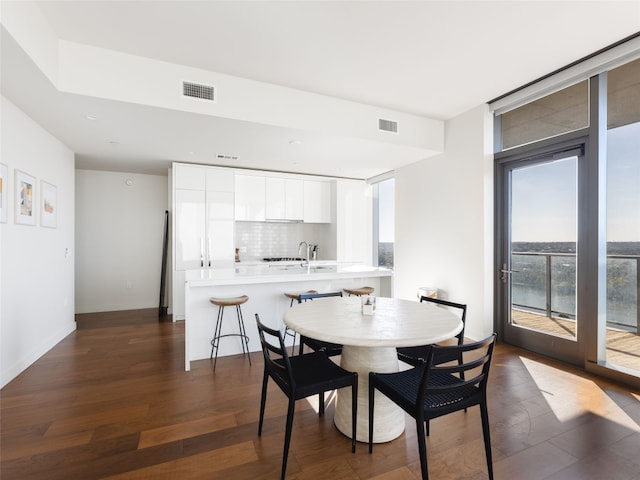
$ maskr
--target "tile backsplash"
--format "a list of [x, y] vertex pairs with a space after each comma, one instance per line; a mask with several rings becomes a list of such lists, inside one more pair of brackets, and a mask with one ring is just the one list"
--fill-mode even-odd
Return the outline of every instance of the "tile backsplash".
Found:
[[[309, 243], [319, 245], [318, 254], [318, 260], [335, 260], [335, 240], [332, 236], [331, 224], [280, 223], [272, 222], [235, 222], [235, 235], [236, 247], [241, 248], [240, 261], [259, 260], [265, 257], [298, 257], [298, 246], [301, 241], [305, 241]], [[304, 257], [307, 252], [303, 252], [300, 256]]]

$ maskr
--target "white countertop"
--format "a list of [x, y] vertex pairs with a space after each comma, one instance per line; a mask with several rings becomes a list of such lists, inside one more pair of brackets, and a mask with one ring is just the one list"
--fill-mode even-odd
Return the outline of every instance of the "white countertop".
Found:
[[388, 277], [393, 275], [393, 271], [385, 268], [351, 263], [340, 263], [325, 261], [317, 261], [304, 266], [297, 264], [280, 265], [276, 264], [258, 264], [244, 265], [240, 263], [230, 267], [193, 270], [186, 271], [185, 282], [192, 287], [220, 285], [234, 285], [268, 283], [293, 282], [314, 279], [356, 278], [377, 277]]

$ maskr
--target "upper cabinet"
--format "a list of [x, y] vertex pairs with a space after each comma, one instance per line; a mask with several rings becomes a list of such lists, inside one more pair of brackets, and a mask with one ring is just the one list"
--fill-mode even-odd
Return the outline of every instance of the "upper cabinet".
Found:
[[273, 220], [298, 221], [303, 221], [304, 194], [303, 185], [302, 180], [277, 177], [266, 177], [266, 220]]
[[240, 221], [265, 221], [266, 217], [266, 184], [264, 176], [256, 175], [235, 174], [235, 220]]
[[293, 175], [281, 174], [272, 174], [268, 175], [235, 173], [235, 221], [302, 221], [308, 223], [331, 223], [331, 182], [324, 180], [303, 180]]
[[313, 223], [331, 223], [331, 183], [328, 181], [304, 180], [304, 207], [303, 218], [304, 222]]

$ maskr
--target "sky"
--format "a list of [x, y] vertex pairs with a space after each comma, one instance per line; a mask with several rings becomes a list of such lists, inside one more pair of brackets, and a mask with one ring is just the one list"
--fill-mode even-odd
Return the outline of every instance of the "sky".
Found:
[[[577, 157], [570, 158], [514, 170], [512, 174], [512, 241], [548, 242], [553, 241], [577, 241]], [[640, 122], [609, 130], [607, 156], [607, 241], [640, 241]]]
[[[577, 241], [577, 157], [514, 170], [512, 177], [512, 241], [546, 242], [555, 241]], [[640, 121], [610, 130], [608, 135], [607, 206], [607, 241], [640, 241]], [[394, 242], [394, 180], [379, 182], [379, 242]]]

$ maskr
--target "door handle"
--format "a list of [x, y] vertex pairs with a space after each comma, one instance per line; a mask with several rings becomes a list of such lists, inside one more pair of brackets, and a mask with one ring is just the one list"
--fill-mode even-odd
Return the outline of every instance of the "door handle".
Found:
[[507, 268], [507, 264], [503, 264], [503, 268], [500, 270], [501, 274], [500, 278], [503, 283], [507, 283], [508, 275], [514, 273], [518, 273], [521, 271], [517, 270], [512, 270]]

